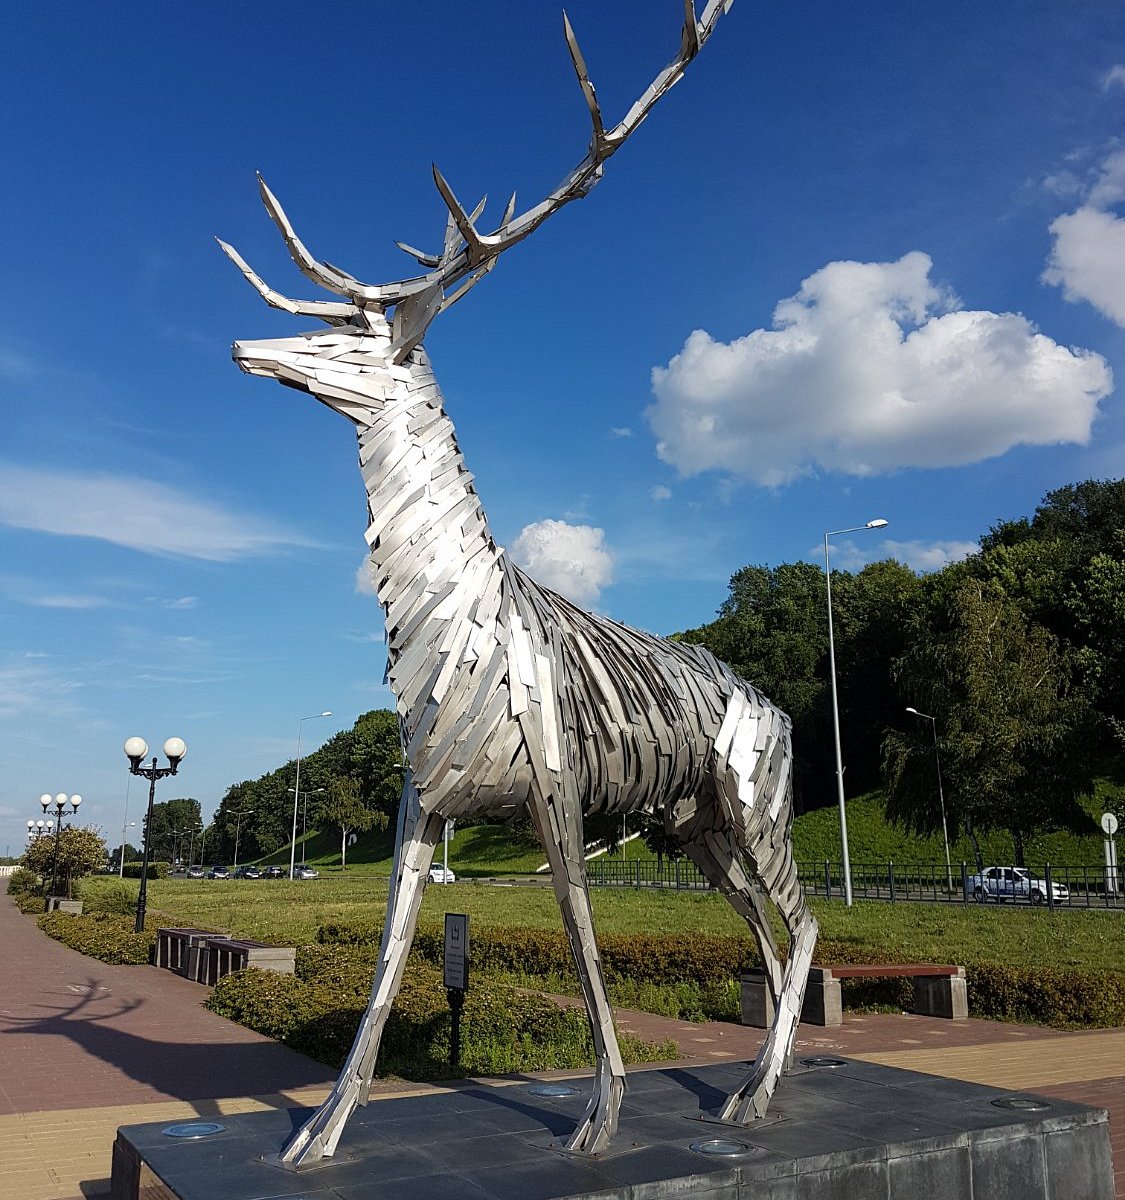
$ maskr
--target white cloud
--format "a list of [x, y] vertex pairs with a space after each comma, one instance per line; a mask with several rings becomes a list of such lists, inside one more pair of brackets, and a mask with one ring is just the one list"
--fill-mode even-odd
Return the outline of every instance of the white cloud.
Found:
[[199, 602], [199, 597], [189, 595], [163, 601], [162, 604], [166, 609], [180, 611], [198, 608]]
[[950, 563], [961, 561], [978, 552], [979, 543], [956, 541], [937, 541], [933, 542], [884, 540], [880, 557], [892, 557], [917, 571], [928, 572], [940, 570]]
[[612, 438], [618, 439], [629, 438], [633, 436], [633, 430], [628, 427], [611, 427], [609, 433]]
[[520, 533], [511, 547], [512, 556], [540, 583], [561, 593], [579, 604], [593, 604], [613, 577], [613, 558], [605, 543], [603, 529], [583, 525], [572, 525], [562, 521], [548, 519], [526, 526]]
[[1103, 92], [1107, 92], [1115, 88], [1120, 88], [1125, 87], [1125, 66], [1120, 64], [1116, 64], [1106, 72], [1101, 81], [1101, 85]]
[[[1072, 302], [1085, 301], [1118, 325], [1125, 326], [1125, 220], [1110, 210], [1125, 200], [1125, 149], [1115, 149], [1106, 155], [1088, 179], [1075, 189], [1082, 202], [1074, 211], [1059, 216], [1048, 226], [1054, 242], [1041, 280], [1046, 284], [1061, 287], [1065, 299]], [[1125, 68], [1115, 67], [1106, 78], [1120, 71], [1120, 83], [1125, 85]]]
[[47, 533], [99, 539], [147, 553], [225, 562], [245, 556], [273, 554], [285, 546], [308, 545], [308, 540], [265, 519], [232, 511], [154, 481], [124, 477], [22, 467], [0, 463], [0, 524]]
[[377, 596], [376, 584], [370, 556], [365, 556], [355, 574], [355, 590], [358, 594], [370, 596]]
[[823, 469], [864, 477], [907, 467], [940, 467], [979, 462], [1017, 446], [1088, 442], [1099, 400], [1112, 390], [1112, 373], [1100, 354], [1059, 346], [1019, 314], [960, 310], [955, 297], [930, 281], [931, 259], [914, 251], [891, 263], [832, 262], [803, 281], [800, 292], [776, 305], [772, 330], [759, 329], [730, 343], [717, 342], [701, 329], [694, 332], [668, 366], [653, 369], [654, 403], [645, 413], [659, 440], [658, 455], [687, 476], [714, 468], [771, 487]]
[[673, 494], [671, 489], [664, 485], [654, 485], [650, 491], [650, 498], [654, 501], [658, 502], [667, 500], [671, 498]]

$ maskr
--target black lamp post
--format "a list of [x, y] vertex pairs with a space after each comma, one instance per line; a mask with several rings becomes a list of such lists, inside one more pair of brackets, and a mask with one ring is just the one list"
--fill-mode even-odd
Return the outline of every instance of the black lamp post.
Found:
[[147, 873], [150, 854], [151, 830], [156, 780], [177, 773], [179, 765], [186, 753], [186, 744], [179, 738], [173, 737], [166, 740], [162, 748], [169, 762], [168, 768], [157, 767], [157, 757], [153, 757], [150, 767], [140, 765], [148, 753], [148, 744], [140, 737], [131, 737], [124, 743], [124, 751], [129, 761], [131, 774], [149, 779], [150, 787], [144, 833], [144, 845], [141, 870], [141, 876], [136, 913], [135, 932], [143, 932], [147, 897]]
[[51, 902], [57, 891], [58, 862], [62, 828], [62, 819], [66, 805], [70, 803], [72, 813], [76, 814], [83, 798], [79, 795], [68, 797], [64, 792], [53, 797], [49, 794], [41, 795], [40, 800], [45, 818], [49, 809], [53, 805], [56, 813], [54, 850], [52, 864], [50, 892], [45, 901], [45, 911], [51, 911]]

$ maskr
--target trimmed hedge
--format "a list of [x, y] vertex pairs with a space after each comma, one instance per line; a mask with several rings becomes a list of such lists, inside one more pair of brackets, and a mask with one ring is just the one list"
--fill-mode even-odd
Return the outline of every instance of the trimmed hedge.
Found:
[[144, 965], [151, 961], [155, 930], [147, 928], [142, 934], [134, 933], [134, 921], [129, 917], [108, 913], [79, 915], [55, 912], [42, 915], [38, 921], [39, 927], [51, 937], [84, 954], [110, 964], [123, 965]]
[[[1125, 975], [1112, 972], [1089, 972], [1060, 968], [1030, 968], [982, 962], [964, 962], [970, 1014], [977, 1017], [1066, 1028], [1125, 1026]], [[728, 985], [744, 970], [759, 964], [755, 946], [743, 939], [710, 935], [662, 934], [603, 935], [598, 942], [607, 982], [612, 989], [615, 982], [660, 986], [695, 983], [704, 988]], [[559, 976], [576, 984], [570, 948], [562, 932], [498, 927], [474, 931], [470, 947], [473, 971], [501, 971], [530, 976]], [[844, 1005], [910, 1008], [913, 993], [910, 979], [843, 980]], [[817, 949], [817, 960], [828, 963], [893, 963], [901, 961], [901, 954], [822, 938]], [[332, 923], [319, 927], [316, 940], [323, 946], [348, 946], [378, 950], [381, 925]], [[441, 929], [419, 928], [412, 953], [435, 966], [442, 962], [444, 939]]]
[[[147, 878], [152, 879], [162, 879], [168, 876], [171, 870], [171, 862], [150, 861], [148, 865]], [[143, 865], [143, 861], [125, 862], [123, 869], [123, 878], [140, 879]]]
[[[370, 955], [308, 946], [298, 953], [298, 975], [286, 976], [250, 969], [220, 979], [206, 1007], [338, 1069], [346, 1058], [367, 1003], [370, 980]], [[495, 1074], [589, 1066], [595, 1059], [584, 1009], [559, 1007], [545, 997], [480, 980], [466, 994], [462, 1023], [461, 1074]], [[440, 972], [425, 964], [410, 963], [387, 1021], [378, 1058], [379, 1072], [415, 1079], [448, 1077], [451, 1016]], [[621, 1037], [621, 1051], [627, 1062], [661, 1061], [677, 1056], [673, 1042], [650, 1043], [631, 1037]]]

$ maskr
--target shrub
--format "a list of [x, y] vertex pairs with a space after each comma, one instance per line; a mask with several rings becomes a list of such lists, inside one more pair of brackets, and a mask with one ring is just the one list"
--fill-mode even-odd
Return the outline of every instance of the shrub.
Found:
[[[251, 969], [220, 979], [206, 1007], [265, 1034], [336, 1068], [343, 1064], [366, 1006], [371, 969], [359, 959], [349, 964], [343, 955], [326, 955], [317, 947], [301, 953], [300, 970], [308, 972], [318, 965], [328, 968], [324, 977], [281, 976]], [[467, 992], [462, 1021], [461, 1073], [466, 1074], [496, 1074], [587, 1065], [594, 1061], [589, 1028], [583, 1009], [561, 1009], [546, 997], [483, 981]], [[379, 1072], [417, 1079], [447, 1076], [451, 1018], [440, 974], [432, 968], [415, 962], [408, 967], [385, 1028], [379, 1055]], [[672, 1043], [655, 1044], [622, 1037], [622, 1051], [627, 1061], [653, 1061], [676, 1056]]]
[[99, 914], [105, 913], [129, 916], [135, 913], [138, 900], [138, 892], [136, 888], [118, 879], [107, 881], [99, 881], [95, 886], [83, 885], [82, 892], [84, 914]]
[[13, 897], [16, 907], [24, 914], [43, 913], [45, 900], [43, 895], [32, 892], [20, 892]]
[[142, 965], [150, 962], [155, 929], [135, 934], [132, 919], [112, 913], [102, 913], [91, 915], [77, 915], [55, 912], [39, 917], [39, 926], [50, 936], [77, 951], [110, 964]]
[[[733, 1019], [738, 1015], [736, 980], [742, 971], [759, 963], [756, 949], [749, 940], [711, 935], [606, 935], [598, 939], [607, 982], [614, 1003], [687, 1019]], [[1010, 967], [996, 964], [965, 962], [970, 1014], [977, 1017], [1064, 1027], [1105, 1027], [1125, 1024], [1125, 975], [1068, 969]], [[474, 932], [471, 942], [472, 972], [503, 973], [519, 985], [557, 991], [576, 992], [577, 981], [568, 944], [562, 932], [498, 927]], [[910, 979], [843, 980], [844, 1006], [909, 1009], [914, 987]], [[363, 950], [369, 979], [382, 930], [375, 924], [350, 925], [340, 923], [323, 925], [316, 934], [320, 945], [307, 951]], [[902, 961], [901, 953], [842, 940], [821, 939], [816, 960], [823, 963], [892, 963]], [[420, 928], [413, 947], [413, 957], [440, 966], [444, 941], [440, 929]]]
[[[171, 864], [167, 862], [151, 861], [148, 865], [147, 878], [152, 879], [163, 879], [170, 873]], [[134, 879], [140, 879], [143, 862], [125, 862], [123, 870], [124, 877]]]
[[40, 893], [41, 883], [40, 876], [34, 871], [22, 866], [16, 869], [8, 878], [7, 893], [14, 896]]

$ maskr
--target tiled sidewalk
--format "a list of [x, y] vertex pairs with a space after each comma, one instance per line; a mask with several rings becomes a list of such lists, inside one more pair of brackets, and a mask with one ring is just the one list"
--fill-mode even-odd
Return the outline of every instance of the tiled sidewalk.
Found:
[[[48, 939], [4, 897], [0, 898], [0, 1200], [91, 1200], [108, 1196], [110, 1149], [118, 1125], [320, 1102], [335, 1076], [327, 1068], [202, 1009], [206, 989], [156, 968], [112, 967], [84, 957]], [[952, 1022], [913, 1016], [853, 1016], [837, 1029], [800, 1026], [798, 1052], [841, 1054], [1019, 1090], [1030, 1090], [1109, 1108], [1119, 1196], [1125, 1200], [1125, 1029], [1071, 1033], [978, 1021]], [[694, 1025], [642, 1013], [618, 1011], [619, 1028], [646, 1038], [675, 1040], [685, 1066], [707, 1061], [751, 1059], [760, 1043], [760, 1031], [729, 1024]], [[387, 1084], [384, 1095], [427, 1091], [423, 1085]]]

